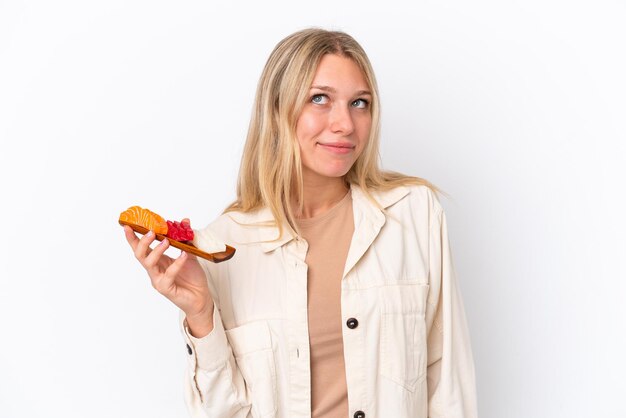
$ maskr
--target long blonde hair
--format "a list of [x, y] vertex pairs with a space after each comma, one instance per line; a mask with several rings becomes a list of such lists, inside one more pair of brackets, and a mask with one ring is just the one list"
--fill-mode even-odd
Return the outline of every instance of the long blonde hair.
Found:
[[351, 36], [342, 32], [311, 28], [293, 33], [279, 42], [270, 55], [258, 83], [254, 105], [240, 168], [237, 187], [237, 198], [225, 211], [252, 212], [264, 207], [269, 207], [279, 229], [279, 238], [283, 233], [284, 224], [288, 226], [289, 232], [295, 235], [297, 230], [291, 201], [303, 202], [303, 180], [299, 145], [295, 134], [297, 120], [308, 98], [309, 90], [321, 58], [327, 54], [336, 54], [353, 60], [361, 69], [372, 93], [370, 108], [372, 121], [370, 134], [363, 151], [345, 177], [346, 183], [359, 185], [366, 196], [376, 204], [369, 191], [391, 189], [400, 185], [423, 184], [435, 189], [427, 180], [394, 172], [382, 171], [379, 167], [380, 104], [376, 80], [370, 61], [362, 48]]

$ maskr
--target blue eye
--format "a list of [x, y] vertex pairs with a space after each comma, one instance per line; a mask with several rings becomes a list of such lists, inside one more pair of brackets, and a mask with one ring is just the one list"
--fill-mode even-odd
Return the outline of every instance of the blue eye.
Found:
[[367, 100], [363, 99], [358, 99], [352, 102], [352, 104], [353, 107], [364, 109], [368, 107], [369, 103]]
[[317, 104], [326, 104], [328, 101], [328, 97], [324, 94], [316, 94], [311, 97], [311, 102]]

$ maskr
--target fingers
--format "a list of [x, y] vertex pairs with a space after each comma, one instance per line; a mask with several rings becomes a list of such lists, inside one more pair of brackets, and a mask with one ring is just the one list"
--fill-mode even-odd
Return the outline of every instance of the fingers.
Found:
[[145, 259], [152, 251], [150, 248], [150, 246], [155, 239], [155, 235], [153, 231], [150, 231], [146, 234], [140, 239], [136, 235], [130, 226], [123, 226], [125, 234], [126, 239], [133, 251], [135, 256], [141, 263], [145, 268]]
[[168, 267], [164, 274], [159, 277], [158, 279], [153, 281], [153, 285], [157, 291], [164, 295], [168, 294], [170, 290], [174, 287], [174, 283], [177, 276], [180, 271], [183, 267], [188, 258], [187, 253], [182, 251], [180, 256]]
[[[137, 259], [147, 271], [153, 286], [158, 292], [168, 297], [175, 292], [175, 280], [187, 260], [196, 258], [194, 256], [182, 251], [180, 256], [172, 262], [170, 257], [165, 256], [164, 253], [170, 245], [169, 239], [165, 238], [153, 249], [149, 248], [155, 239], [154, 231], [150, 231], [142, 237], [138, 238], [130, 227], [124, 226], [125, 236]], [[169, 262], [162, 263], [164, 256]]]
[[153, 249], [152, 249], [145, 259], [143, 263], [144, 267], [150, 272], [156, 267], [157, 267], [160, 260], [164, 253], [169, 247], [169, 239], [165, 238]]
[[139, 241], [139, 240], [133, 231], [129, 226], [125, 225], [123, 227], [125, 234], [126, 239], [133, 250], [134, 251], [136, 246]]
[[148, 233], [144, 235], [141, 239], [139, 239], [137, 244], [134, 249], [134, 253], [136, 258], [144, 265], [144, 260], [151, 251], [150, 246], [155, 239], [155, 235], [153, 231], [149, 231]]

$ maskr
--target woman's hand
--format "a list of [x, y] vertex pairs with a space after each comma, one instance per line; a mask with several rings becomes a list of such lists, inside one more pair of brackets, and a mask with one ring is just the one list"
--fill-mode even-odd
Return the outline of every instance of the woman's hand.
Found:
[[155, 233], [151, 231], [139, 239], [130, 226], [124, 226], [125, 236], [137, 259], [146, 270], [154, 288], [185, 312], [188, 326], [193, 336], [200, 338], [210, 332], [213, 326], [213, 300], [209, 291], [206, 276], [196, 257], [183, 251], [177, 260], [163, 254], [169, 246], [169, 242], [166, 238], [152, 250], [149, 245], [155, 240]]

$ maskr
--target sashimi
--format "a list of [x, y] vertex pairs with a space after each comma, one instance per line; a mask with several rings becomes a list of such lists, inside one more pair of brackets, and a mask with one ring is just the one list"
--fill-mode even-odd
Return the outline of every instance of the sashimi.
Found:
[[180, 222], [167, 220], [167, 226], [168, 228], [167, 237], [173, 239], [180, 241], [192, 241], [194, 237], [194, 233], [192, 228], [191, 228], [189, 219], [184, 219]]
[[145, 227], [146, 228], [153, 231], [158, 234], [167, 235], [168, 229], [167, 223], [165, 219], [159, 215], [147, 209], [142, 208], [138, 206], [132, 206], [120, 214], [119, 220], [128, 222]]

